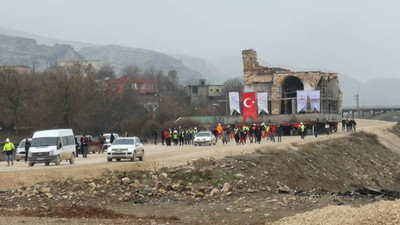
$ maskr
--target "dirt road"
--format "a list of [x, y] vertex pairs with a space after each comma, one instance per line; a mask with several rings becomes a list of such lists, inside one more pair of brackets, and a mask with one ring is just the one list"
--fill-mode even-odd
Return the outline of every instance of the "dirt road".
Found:
[[[32, 185], [38, 182], [62, 179], [76, 179], [93, 178], [102, 175], [105, 170], [155, 170], [161, 167], [167, 167], [187, 164], [190, 161], [201, 158], [214, 158], [218, 159], [229, 155], [233, 155], [249, 153], [266, 146], [274, 147], [278, 149], [302, 143], [312, 142], [327, 139], [340, 137], [349, 134], [341, 131], [341, 125], [339, 125], [339, 132], [333, 134], [329, 136], [325, 135], [321, 135], [316, 138], [313, 136], [308, 136], [303, 140], [298, 136], [283, 137], [283, 143], [275, 143], [266, 140], [262, 140], [261, 144], [254, 144], [236, 145], [233, 141], [224, 146], [220, 140], [216, 146], [172, 146], [168, 147], [160, 145], [147, 144], [145, 147], [145, 158], [144, 162], [132, 162], [128, 161], [122, 162], [114, 162], [110, 163], [106, 162], [106, 154], [90, 154], [86, 159], [78, 157], [73, 166], [64, 161], [58, 166], [53, 165], [47, 166], [37, 164], [33, 167], [29, 167], [25, 162], [15, 162], [13, 167], [7, 167], [5, 162], [1, 162], [0, 167], [0, 190], [17, 188], [28, 185]], [[396, 123], [370, 120], [358, 120], [357, 130], [379, 134], [378, 135], [383, 144], [395, 151], [399, 151], [399, 138], [386, 131]]]

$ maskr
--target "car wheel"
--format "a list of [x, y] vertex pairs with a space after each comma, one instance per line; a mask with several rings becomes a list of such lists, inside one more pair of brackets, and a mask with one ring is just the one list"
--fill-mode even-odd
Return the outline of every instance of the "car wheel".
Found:
[[70, 159], [69, 158], [69, 163], [72, 164], [74, 164], [75, 160], [75, 155], [73, 152]]
[[194, 144], [194, 146], [197, 146], [197, 144]]
[[60, 157], [58, 154], [57, 157], [55, 161], [55, 165], [60, 165], [61, 162]]
[[136, 151], [134, 151], [133, 154], [132, 159], [131, 157], [131, 161], [134, 161], [136, 157]]
[[122, 160], [120, 159], [116, 159], [116, 161], [120, 162]]
[[49, 166], [50, 163], [49, 162], [45, 162], [45, 166]]
[[142, 151], [142, 155], [139, 157], [139, 161], [143, 161], [144, 159], [144, 151]]
[[20, 161], [20, 159], [16, 159], [16, 161]]
[[28, 165], [29, 167], [33, 167], [35, 163], [31, 162], [29, 162]]
[[107, 162], [112, 162], [112, 158], [107, 158]]

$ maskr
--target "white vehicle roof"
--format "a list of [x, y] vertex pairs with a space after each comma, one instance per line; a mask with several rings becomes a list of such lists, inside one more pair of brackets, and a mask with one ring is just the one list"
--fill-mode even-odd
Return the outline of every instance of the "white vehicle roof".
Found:
[[45, 137], [51, 137], [68, 136], [73, 136], [73, 130], [71, 129], [51, 129], [53, 130], [48, 130], [36, 131], [33, 136], [32, 138]]

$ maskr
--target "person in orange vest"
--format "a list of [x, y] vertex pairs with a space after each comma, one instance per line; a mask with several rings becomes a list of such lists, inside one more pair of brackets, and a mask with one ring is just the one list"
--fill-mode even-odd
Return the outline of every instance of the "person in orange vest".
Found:
[[218, 134], [218, 139], [221, 139], [222, 137], [223, 128], [222, 127], [220, 123], [219, 123], [216, 129]]

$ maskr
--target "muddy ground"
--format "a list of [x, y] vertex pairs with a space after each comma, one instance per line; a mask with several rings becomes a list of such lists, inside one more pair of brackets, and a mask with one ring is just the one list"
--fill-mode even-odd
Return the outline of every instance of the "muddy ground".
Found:
[[[91, 178], [75, 180], [68, 178], [42, 182], [33, 185], [2, 191], [0, 195], [1, 218], [9, 217], [6, 224], [38, 223], [93, 224], [232, 224], [338, 224], [332, 221], [340, 221], [345, 224], [376, 224], [387, 224], [387, 216], [393, 222], [397, 218], [387, 215], [399, 196], [400, 187], [399, 154], [384, 146], [376, 134], [368, 132], [354, 132], [343, 137], [313, 141], [304, 143], [293, 142], [282, 149], [273, 145], [261, 147], [251, 153], [228, 156], [222, 159], [214, 158], [193, 160], [182, 166], [154, 168], [145, 171], [131, 170], [122, 171], [113, 169], [104, 171], [102, 175]], [[350, 214], [355, 209], [361, 211], [365, 214], [374, 215], [376, 203], [388, 210], [376, 217], [365, 219], [361, 213]], [[331, 215], [339, 215], [342, 209], [349, 214], [344, 218], [331, 219], [324, 211], [338, 212]], [[325, 215], [325, 219], [321, 219], [318, 215]]]

